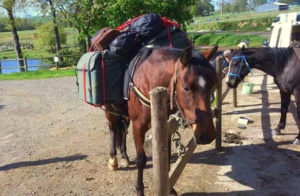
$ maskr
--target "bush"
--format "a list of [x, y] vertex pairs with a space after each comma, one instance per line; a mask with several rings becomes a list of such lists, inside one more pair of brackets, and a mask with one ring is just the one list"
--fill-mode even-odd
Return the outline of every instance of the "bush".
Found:
[[[36, 43], [37, 47], [42, 48], [44, 48], [53, 52], [55, 51], [55, 47], [54, 30], [53, 32], [54, 24], [52, 23], [47, 23], [38, 27], [37, 41]], [[60, 44], [65, 44], [67, 35], [62, 27], [59, 26], [58, 29], [60, 41]]]

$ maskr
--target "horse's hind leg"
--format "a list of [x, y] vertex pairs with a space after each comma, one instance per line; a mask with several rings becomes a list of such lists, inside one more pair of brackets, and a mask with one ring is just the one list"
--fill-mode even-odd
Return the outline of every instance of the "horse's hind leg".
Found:
[[295, 90], [294, 92], [295, 98], [297, 109], [297, 115], [298, 119], [297, 124], [299, 132], [293, 143], [294, 144], [300, 145], [300, 87], [296, 89]]
[[123, 167], [128, 167], [129, 163], [130, 163], [129, 158], [127, 154], [126, 138], [127, 134], [127, 130], [129, 125], [129, 121], [123, 118], [122, 120], [122, 124], [120, 126], [121, 143], [120, 150], [121, 154], [122, 158], [121, 156], [120, 166]]
[[117, 156], [117, 151], [116, 147], [118, 130], [117, 127], [118, 126], [116, 122], [116, 118], [114, 116], [107, 114], [107, 118], [109, 121], [110, 140], [110, 158], [108, 162], [108, 168], [113, 171], [117, 169], [118, 168], [118, 164], [116, 154]]
[[286, 116], [288, 111], [289, 103], [290, 105], [291, 94], [289, 93], [283, 92], [285, 91], [280, 90], [281, 100], [281, 114], [280, 121], [277, 127], [272, 132], [273, 135], [280, 135], [281, 133], [281, 129], [284, 129], [286, 125]]

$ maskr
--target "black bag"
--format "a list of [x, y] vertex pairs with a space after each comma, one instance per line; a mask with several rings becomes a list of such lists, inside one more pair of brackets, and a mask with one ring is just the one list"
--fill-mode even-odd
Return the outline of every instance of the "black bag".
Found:
[[138, 37], [143, 41], [145, 41], [151, 38], [159, 33], [163, 30], [162, 21], [159, 15], [152, 13], [150, 14], [146, 14], [132, 23], [129, 29], [134, 32], [137, 33], [137, 37]]
[[123, 56], [129, 59], [131, 59], [145, 43], [163, 30], [162, 21], [159, 15], [155, 14], [151, 13], [153, 14], [146, 14], [132, 23], [129, 27], [127, 31], [123, 32], [116, 38], [112, 41], [109, 47], [109, 49], [111, 52], [121, 56]]
[[141, 46], [142, 43], [140, 39], [138, 38], [136, 33], [135, 32], [127, 31], [120, 34], [117, 38], [112, 41], [109, 47], [109, 49], [112, 53], [129, 58], [131, 58]]
[[[178, 48], [183, 49], [187, 47], [192, 45], [192, 43], [187, 36], [186, 33], [177, 28], [173, 26], [171, 26], [164, 28], [164, 29], [161, 33], [154, 37], [147, 43], [148, 45], [167, 46], [171, 46], [174, 48]], [[169, 34], [168, 32], [169, 30]]]

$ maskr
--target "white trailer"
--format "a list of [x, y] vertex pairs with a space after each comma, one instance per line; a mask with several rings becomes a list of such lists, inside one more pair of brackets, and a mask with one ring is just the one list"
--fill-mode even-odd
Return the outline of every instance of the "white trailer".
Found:
[[294, 41], [300, 41], [300, 12], [294, 12], [290, 13], [285, 13], [278, 15], [272, 24], [272, 28], [271, 37], [269, 43], [269, 47], [287, 47]]

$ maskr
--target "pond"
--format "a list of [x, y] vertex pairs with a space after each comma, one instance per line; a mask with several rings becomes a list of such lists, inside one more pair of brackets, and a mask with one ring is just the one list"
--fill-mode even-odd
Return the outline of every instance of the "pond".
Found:
[[[12, 73], [19, 72], [18, 63], [18, 61], [16, 60], [1, 60], [2, 74], [7, 74]], [[46, 63], [39, 59], [27, 59], [28, 71], [33, 71], [41, 69], [50, 68], [50, 66]]]

